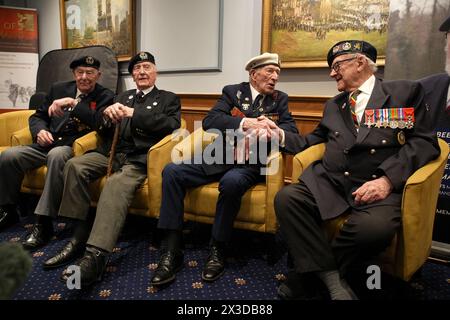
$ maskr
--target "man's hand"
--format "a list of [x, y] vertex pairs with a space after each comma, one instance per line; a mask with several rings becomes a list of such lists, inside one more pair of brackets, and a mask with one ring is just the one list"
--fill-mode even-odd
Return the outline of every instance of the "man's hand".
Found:
[[69, 97], [65, 97], [67, 98], [63, 98], [55, 100], [54, 100], [48, 110], [49, 117], [56, 116], [60, 117], [64, 115], [64, 109], [68, 108], [72, 108], [75, 107], [78, 102], [77, 100]]
[[257, 118], [258, 121], [264, 124], [264, 130], [262, 130], [260, 134], [260, 138], [265, 139], [269, 141], [272, 139], [276, 140], [281, 143], [282, 135], [282, 129], [277, 126], [272, 120], [264, 116], [261, 116]]
[[126, 106], [120, 103], [116, 103], [106, 108], [103, 112], [104, 117], [111, 120], [113, 123], [117, 123], [121, 121], [124, 118], [129, 118], [133, 116], [134, 110], [135, 109]]
[[392, 191], [393, 187], [391, 181], [385, 176], [380, 177], [380, 178], [366, 182], [354, 192], [352, 194], [355, 198], [354, 200], [356, 205], [361, 205], [373, 203], [373, 202], [385, 199]]
[[37, 134], [37, 142], [40, 146], [45, 147], [50, 145], [53, 144], [54, 140], [52, 135], [50, 132], [43, 129]]

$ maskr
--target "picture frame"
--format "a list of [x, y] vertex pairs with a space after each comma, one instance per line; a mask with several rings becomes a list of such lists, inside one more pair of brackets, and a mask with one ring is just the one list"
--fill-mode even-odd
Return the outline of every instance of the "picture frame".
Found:
[[136, 51], [135, 26], [135, 0], [99, 0], [95, 1], [89, 0], [60, 0], [61, 36], [62, 44], [62, 48], [75, 48], [96, 45], [104, 45], [111, 48], [115, 52], [118, 61], [129, 61]]
[[336, 43], [346, 39], [367, 41], [376, 47], [378, 52], [377, 65], [383, 66], [385, 62], [389, 13], [389, 0], [371, 0], [356, 2], [352, 0], [329, 0], [321, 1], [299, 0], [263, 0], [261, 52], [274, 52], [279, 54], [283, 68], [309, 68], [328, 67], [326, 59], [328, 50]]

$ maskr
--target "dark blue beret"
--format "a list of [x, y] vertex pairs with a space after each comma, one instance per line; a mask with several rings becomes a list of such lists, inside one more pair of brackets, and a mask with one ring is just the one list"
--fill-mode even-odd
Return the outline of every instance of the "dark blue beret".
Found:
[[136, 64], [144, 61], [148, 61], [154, 64], [155, 64], [155, 59], [153, 55], [151, 53], [147, 52], [140, 52], [132, 58], [129, 63], [128, 70], [130, 74], [132, 73], [134, 65], [136, 65]]
[[450, 30], [450, 17], [448, 17], [442, 24], [439, 29], [439, 31], [446, 32]]
[[328, 53], [327, 58], [328, 65], [331, 67], [333, 60], [338, 56], [345, 54], [356, 53], [360, 53], [365, 55], [369, 58], [374, 62], [376, 62], [377, 52], [376, 48], [369, 43], [361, 40], [344, 40], [346, 41], [341, 41], [332, 46]]
[[74, 69], [80, 66], [87, 67], [92, 67], [98, 69], [100, 68], [100, 61], [94, 57], [92, 56], [85, 56], [81, 57], [72, 61], [69, 68]]

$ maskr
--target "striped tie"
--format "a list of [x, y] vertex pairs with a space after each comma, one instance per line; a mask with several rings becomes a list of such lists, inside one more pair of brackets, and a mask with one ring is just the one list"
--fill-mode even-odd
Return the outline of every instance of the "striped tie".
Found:
[[358, 96], [361, 92], [360, 90], [355, 90], [355, 91], [351, 93], [349, 97], [349, 101], [352, 118], [356, 128], [360, 127], [359, 126], [359, 124], [355, 110], [357, 98]]

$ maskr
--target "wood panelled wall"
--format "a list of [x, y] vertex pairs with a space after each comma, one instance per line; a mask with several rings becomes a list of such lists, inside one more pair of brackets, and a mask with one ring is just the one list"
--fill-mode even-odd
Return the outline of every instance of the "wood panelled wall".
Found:
[[[312, 131], [319, 122], [322, 116], [324, 104], [329, 97], [294, 96], [289, 96], [289, 108], [301, 134], [306, 134]], [[194, 121], [201, 121], [220, 96], [219, 94], [177, 94], [181, 97], [182, 111], [182, 117], [186, 120], [188, 132], [193, 132], [194, 128]], [[292, 172], [292, 156], [286, 156], [286, 181], [290, 181]], [[293, 180], [297, 180], [296, 176]]]
[[[295, 96], [289, 96], [289, 108], [301, 134], [307, 134], [313, 130], [320, 120], [325, 102], [329, 97]], [[182, 109], [182, 116], [185, 120], [187, 124], [187, 128], [190, 132], [194, 132], [194, 121], [201, 121], [210, 109], [216, 102], [220, 96], [219, 94], [178, 94], [181, 99]], [[291, 178], [292, 168], [292, 156], [286, 156], [286, 179], [288, 182]], [[0, 113], [17, 110], [18, 109], [0, 109]]]

